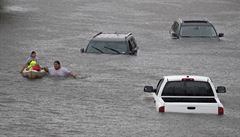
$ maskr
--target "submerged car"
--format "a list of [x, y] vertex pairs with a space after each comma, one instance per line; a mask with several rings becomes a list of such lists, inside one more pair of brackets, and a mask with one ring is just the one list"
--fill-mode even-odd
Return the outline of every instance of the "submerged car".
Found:
[[156, 88], [155, 89], [151, 86], [145, 86], [144, 88], [144, 92], [151, 93], [152, 93], [156, 107], [157, 112], [166, 112], [189, 113], [201, 113], [212, 114], [223, 115], [224, 113], [224, 108], [217, 95], [217, 93], [225, 93], [227, 89], [223, 86], [219, 86], [216, 90], [210, 79], [210, 78], [202, 76], [188, 76], [178, 75], [176, 76], [164, 76], [158, 83]]
[[213, 24], [206, 20], [187, 20], [179, 19], [175, 21], [174, 22], [169, 32], [171, 36], [173, 39], [190, 38], [206, 38], [219, 39], [219, 38], [224, 36], [224, 33], [220, 33], [218, 34]]
[[109, 54], [118, 54], [133, 55], [137, 55], [138, 47], [134, 37], [133, 37], [132, 33], [121, 34], [117, 33], [103, 33], [101, 32], [97, 34], [90, 40], [86, 49], [81, 49], [81, 52], [84, 53], [90, 53]]

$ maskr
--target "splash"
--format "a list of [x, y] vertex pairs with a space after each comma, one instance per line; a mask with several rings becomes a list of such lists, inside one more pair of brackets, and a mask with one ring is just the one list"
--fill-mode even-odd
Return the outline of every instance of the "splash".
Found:
[[5, 10], [3, 11], [10, 12], [27, 12], [28, 10], [29, 9], [18, 6], [9, 6], [2, 8]]

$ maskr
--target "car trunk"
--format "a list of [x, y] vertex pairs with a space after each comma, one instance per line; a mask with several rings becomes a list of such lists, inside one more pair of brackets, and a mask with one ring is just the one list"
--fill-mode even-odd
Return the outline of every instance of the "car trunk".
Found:
[[165, 106], [165, 112], [171, 112], [188, 113], [201, 113], [214, 114], [218, 114], [218, 104], [214, 98], [163, 98], [163, 99], [165, 103], [164, 108]]

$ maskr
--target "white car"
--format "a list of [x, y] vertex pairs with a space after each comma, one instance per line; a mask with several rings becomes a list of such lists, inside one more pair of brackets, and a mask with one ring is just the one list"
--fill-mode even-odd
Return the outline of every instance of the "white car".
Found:
[[191, 113], [201, 113], [212, 114], [223, 115], [224, 113], [224, 108], [217, 95], [217, 93], [225, 93], [227, 89], [223, 86], [219, 86], [216, 90], [210, 79], [210, 78], [202, 76], [189, 76], [177, 75], [175, 76], [165, 76], [159, 81], [157, 86], [155, 90], [152, 86], [145, 86], [144, 88], [144, 92], [152, 93], [156, 106], [156, 110], [159, 112], [168, 112]]

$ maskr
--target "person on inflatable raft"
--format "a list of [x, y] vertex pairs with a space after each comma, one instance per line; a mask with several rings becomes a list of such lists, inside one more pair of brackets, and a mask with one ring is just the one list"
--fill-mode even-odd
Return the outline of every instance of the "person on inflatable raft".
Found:
[[28, 71], [32, 70], [41, 71], [42, 68], [41, 67], [38, 62], [38, 58], [35, 51], [32, 51], [30, 55], [26, 61], [25, 64], [20, 72], [22, 73], [24, 70], [25, 69]]

